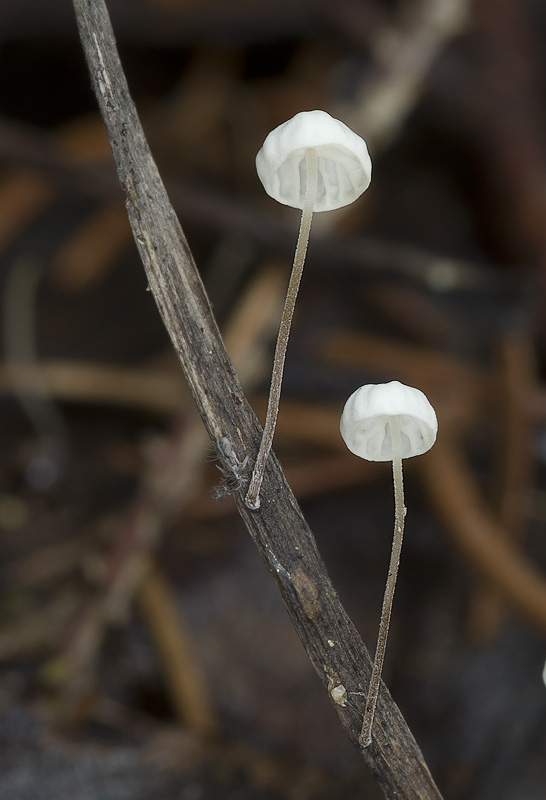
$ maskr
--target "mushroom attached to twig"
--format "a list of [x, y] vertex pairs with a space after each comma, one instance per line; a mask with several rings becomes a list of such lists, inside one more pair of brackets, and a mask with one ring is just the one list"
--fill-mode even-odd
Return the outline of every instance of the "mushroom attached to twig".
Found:
[[378, 639], [360, 738], [361, 744], [366, 747], [371, 744], [373, 723], [386, 647], [393, 600], [402, 546], [406, 510], [404, 502], [402, 459], [423, 454], [431, 448], [436, 439], [438, 425], [435, 411], [424, 394], [418, 389], [394, 381], [386, 384], [366, 385], [361, 387], [350, 396], [346, 403], [341, 417], [340, 430], [345, 443], [351, 452], [369, 461], [392, 461], [395, 504], [395, 518], [392, 550], [381, 615]]
[[353, 202], [368, 188], [371, 178], [371, 162], [365, 142], [344, 124], [323, 111], [316, 110], [299, 113], [272, 131], [267, 137], [256, 158], [257, 172], [266, 192], [280, 203], [302, 210], [301, 222], [291, 275], [277, 341], [264, 431], [245, 501], [248, 508], [257, 509], [260, 504], [259, 496], [265, 468], [272, 444], [278, 413], [285, 358], [291, 324], [305, 259], [313, 213], [340, 208]]

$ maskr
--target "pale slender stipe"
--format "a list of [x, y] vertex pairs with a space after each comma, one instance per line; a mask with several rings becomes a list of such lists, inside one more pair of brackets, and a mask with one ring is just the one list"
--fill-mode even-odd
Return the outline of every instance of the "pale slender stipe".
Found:
[[402, 462], [401, 451], [400, 429], [396, 417], [391, 417], [388, 422], [392, 444], [392, 465], [394, 488], [395, 510], [395, 517], [393, 539], [388, 573], [383, 602], [376, 650], [367, 698], [364, 719], [360, 739], [364, 746], [370, 746], [372, 739], [372, 731], [387, 643], [390, 621], [403, 541], [405, 513]]
[[254, 510], [260, 507], [259, 495], [266, 465], [272, 445], [278, 414], [286, 353], [297, 297], [302, 276], [309, 239], [317, 186], [317, 154], [313, 148], [308, 148], [305, 155], [306, 173], [306, 191], [295, 255], [276, 345], [266, 416], [262, 438], [245, 501], [246, 505]]

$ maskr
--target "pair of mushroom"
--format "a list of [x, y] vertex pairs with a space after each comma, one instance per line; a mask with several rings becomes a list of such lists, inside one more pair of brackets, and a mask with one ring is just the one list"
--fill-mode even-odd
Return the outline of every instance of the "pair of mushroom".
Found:
[[[331, 210], [350, 204], [366, 190], [371, 181], [371, 163], [365, 142], [345, 125], [324, 112], [316, 110], [300, 113], [271, 132], [256, 158], [257, 171], [267, 193], [279, 202], [303, 210], [292, 271], [277, 340], [264, 431], [245, 501], [248, 507], [255, 510], [260, 506], [259, 494], [274, 435], [278, 413], [287, 345], [308, 244], [313, 212]], [[371, 743], [373, 722], [386, 646], [403, 536], [405, 515], [402, 466], [402, 459], [422, 454], [434, 444], [437, 432], [437, 422], [434, 409], [421, 391], [394, 381], [387, 384], [362, 386], [349, 397], [342, 413], [340, 431], [347, 446], [354, 454], [371, 461], [392, 461], [395, 503], [395, 518], [392, 551], [381, 616], [376, 652], [372, 670], [361, 734], [361, 743], [366, 747]]]

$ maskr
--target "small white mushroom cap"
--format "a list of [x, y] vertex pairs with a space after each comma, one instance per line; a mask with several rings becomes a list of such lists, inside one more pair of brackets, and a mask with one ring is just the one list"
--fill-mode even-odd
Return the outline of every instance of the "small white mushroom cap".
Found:
[[415, 388], [407, 386], [397, 381], [388, 383], [364, 385], [355, 391], [346, 402], [341, 418], [340, 427], [341, 434], [349, 450], [360, 457], [370, 461], [391, 461], [393, 456], [389, 419], [396, 418], [400, 433], [402, 458], [408, 458], [422, 454], [429, 450], [435, 442], [438, 428], [437, 418], [434, 410], [424, 393]]
[[320, 110], [299, 113], [270, 132], [256, 158], [257, 172], [266, 192], [280, 203], [303, 210], [307, 182], [306, 149], [315, 148], [317, 155], [317, 189], [313, 212], [336, 209], [352, 203], [368, 188], [371, 180], [371, 160], [364, 140], [340, 121]]

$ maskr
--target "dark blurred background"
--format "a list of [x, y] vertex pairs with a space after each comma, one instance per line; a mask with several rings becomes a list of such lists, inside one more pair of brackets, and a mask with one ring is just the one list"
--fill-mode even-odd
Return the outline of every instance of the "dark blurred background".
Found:
[[[544, 386], [546, 331], [546, 7], [535, 0], [200, 0], [111, 0], [108, 4], [132, 95], [242, 380], [263, 420], [274, 341], [298, 230], [299, 214], [267, 198], [255, 174], [254, 158], [269, 130], [302, 110], [325, 109], [367, 140], [374, 166], [371, 188], [344, 211], [316, 215], [287, 363], [275, 449], [305, 512], [338, 592], [370, 649], [374, 649], [391, 539], [393, 503], [389, 465], [365, 464], [346, 451], [337, 430], [346, 396], [361, 384], [396, 379], [423, 389], [437, 409], [441, 429], [433, 452], [405, 463], [407, 526], [384, 679], [405, 716], [446, 800], [543, 800], [546, 781], [546, 535], [546, 394]], [[378, 799], [380, 792], [348, 739], [288, 620], [277, 591], [237, 515], [225, 486], [149, 291], [125, 215], [124, 204], [67, 0], [4, 0], [0, 6], [0, 433], [0, 782], [8, 800], [117, 800]]]

